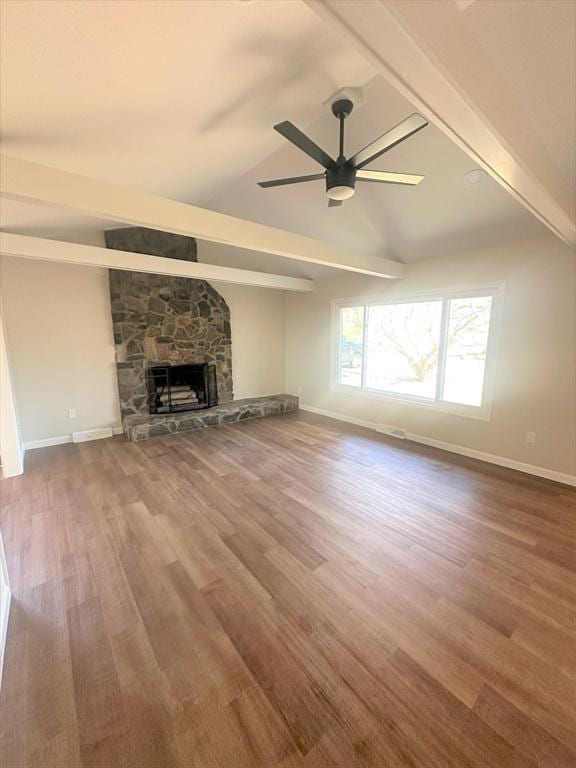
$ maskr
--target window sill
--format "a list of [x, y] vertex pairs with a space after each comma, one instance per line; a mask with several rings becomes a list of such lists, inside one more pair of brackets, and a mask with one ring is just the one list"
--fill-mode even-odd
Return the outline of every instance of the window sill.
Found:
[[485, 408], [455, 404], [445, 402], [431, 401], [403, 395], [395, 395], [394, 393], [363, 389], [354, 386], [332, 383], [329, 391], [350, 394], [363, 398], [384, 401], [398, 405], [421, 408], [427, 410], [485, 422], [491, 421], [491, 407]]

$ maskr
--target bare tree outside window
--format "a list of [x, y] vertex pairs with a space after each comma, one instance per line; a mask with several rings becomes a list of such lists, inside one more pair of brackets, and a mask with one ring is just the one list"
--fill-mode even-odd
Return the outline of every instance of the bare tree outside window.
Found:
[[367, 386], [376, 389], [383, 389], [421, 396], [429, 397], [434, 395], [440, 338], [442, 307], [441, 301], [391, 305], [373, 306], [369, 308], [368, 316], [367, 371]]
[[[453, 403], [478, 406], [482, 405], [484, 377], [492, 303], [491, 295], [390, 304], [344, 307], [340, 309], [339, 348], [339, 383], [367, 389], [400, 394], [427, 399], [439, 399]], [[446, 312], [446, 324], [443, 331], [443, 306]], [[441, 358], [443, 362], [443, 371], [438, 371]]]

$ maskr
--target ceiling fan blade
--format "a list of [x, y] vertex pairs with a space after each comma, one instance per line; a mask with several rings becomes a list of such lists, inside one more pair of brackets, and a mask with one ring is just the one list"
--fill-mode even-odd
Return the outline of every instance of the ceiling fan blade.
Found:
[[324, 173], [295, 177], [258, 182], [258, 185], [264, 188], [293, 184], [315, 180], [325, 179]]
[[329, 207], [334, 207], [341, 206], [343, 201], [341, 200], [337, 200], [330, 198], [329, 197], [328, 206]]
[[428, 123], [422, 115], [415, 113], [400, 123], [353, 156], [350, 161], [356, 169], [360, 169], [371, 162], [384, 153], [400, 143], [428, 125]]
[[414, 186], [420, 183], [425, 177], [420, 175], [364, 170], [359, 170], [356, 174], [356, 181], [360, 180], [364, 181]]
[[275, 130], [317, 162], [327, 169], [335, 164], [335, 161], [323, 150], [289, 121], [284, 121], [274, 126]]

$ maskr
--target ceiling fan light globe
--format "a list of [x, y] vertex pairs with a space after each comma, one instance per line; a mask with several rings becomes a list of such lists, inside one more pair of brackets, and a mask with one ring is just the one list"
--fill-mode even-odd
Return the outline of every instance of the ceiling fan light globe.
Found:
[[345, 185], [337, 185], [327, 189], [327, 196], [334, 200], [344, 200], [349, 198], [353, 196], [355, 191], [354, 187]]

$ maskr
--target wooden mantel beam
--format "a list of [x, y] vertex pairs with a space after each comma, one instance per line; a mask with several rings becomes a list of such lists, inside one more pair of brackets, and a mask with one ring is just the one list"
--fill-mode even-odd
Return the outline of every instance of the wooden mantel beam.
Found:
[[304, 236], [195, 206], [125, 188], [42, 165], [3, 155], [0, 158], [0, 195], [30, 203], [47, 204], [103, 219], [175, 233], [264, 253], [274, 254], [296, 260], [384, 278], [401, 278], [405, 269], [403, 264], [375, 256], [360, 253]]
[[0, 232], [0, 254], [47, 261], [53, 261], [84, 266], [109, 268], [207, 280], [211, 282], [224, 282], [290, 291], [309, 292], [315, 288], [312, 280], [259, 272], [203, 263], [191, 262], [99, 247], [2, 232]]

